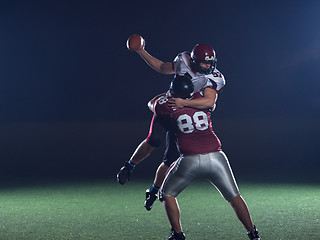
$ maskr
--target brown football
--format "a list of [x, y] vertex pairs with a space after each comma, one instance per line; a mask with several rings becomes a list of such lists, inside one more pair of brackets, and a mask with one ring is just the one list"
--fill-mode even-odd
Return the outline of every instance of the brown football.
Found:
[[128, 39], [126, 44], [128, 49], [131, 51], [136, 51], [140, 49], [143, 45], [143, 39], [140, 35], [136, 34], [132, 34], [134, 35], [131, 35]]

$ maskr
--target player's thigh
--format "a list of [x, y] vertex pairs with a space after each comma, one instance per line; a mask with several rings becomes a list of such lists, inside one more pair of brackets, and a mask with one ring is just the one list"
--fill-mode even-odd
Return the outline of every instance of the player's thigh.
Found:
[[149, 130], [149, 133], [146, 139], [149, 144], [154, 147], [159, 147], [162, 143], [164, 138], [167, 131], [167, 129], [162, 120], [156, 115], [154, 115], [151, 122]]
[[234, 197], [240, 194], [239, 191], [238, 187], [231, 168], [228, 160], [225, 154], [221, 151], [212, 153], [209, 154], [211, 165], [209, 179], [209, 180], [219, 191], [226, 200], [229, 201]]
[[171, 167], [165, 179], [161, 189], [161, 196], [172, 196], [176, 197], [198, 176], [199, 160], [196, 156], [189, 156], [185, 157], [182, 157], [177, 160]]

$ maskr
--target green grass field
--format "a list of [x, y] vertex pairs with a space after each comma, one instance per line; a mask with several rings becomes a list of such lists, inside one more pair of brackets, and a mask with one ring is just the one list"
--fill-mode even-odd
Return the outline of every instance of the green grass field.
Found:
[[[153, 209], [148, 213], [143, 206], [145, 188], [149, 187], [151, 181], [142, 182], [135, 179], [122, 187], [114, 181], [77, 182], [43, 184], [31, 184], [2, 186], [0, 190], [0, 239], [4, 240], [69, 239], [109, 239], [133, 240], [138, 239], [156, 239], [163, 240], [169, 235], [170, 227], [161, 203], [157, 201]], [[252, 184], [239, 182], [239, 188], [248, 205], [255, 223], [264, 240], [276, 240], [280, 239], [293, 240], [311, 240], [320, 239], [320, 185], [266, 184]], [[229, 205], [211, 185], [205, 182], [196, 182], [189, 186], [178, 198], [182, 214], [182, 224], [188, 240], [219, 239], [247, 239], [245, 231]]]

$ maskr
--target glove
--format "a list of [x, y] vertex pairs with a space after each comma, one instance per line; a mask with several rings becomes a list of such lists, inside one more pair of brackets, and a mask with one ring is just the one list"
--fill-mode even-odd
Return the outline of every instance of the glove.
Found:
[[134, 168], [134, 165], [129, 164], [129, 162], [126, 162], [125, 164], [120, 170], [117, 175], [117, 183], [118, 181], [121, 185], [125, 184], [125, 182], [130, 180], [130, 176]]

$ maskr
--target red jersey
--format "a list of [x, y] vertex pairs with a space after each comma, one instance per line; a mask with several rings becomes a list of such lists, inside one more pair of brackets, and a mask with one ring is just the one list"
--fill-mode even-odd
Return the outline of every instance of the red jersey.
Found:
[[[170, 106], [169, 108], [167, 102], [168, 98], [164, 96], [159, 98], [156, 104], [155, 109], [155, 113], [169, 124], [170, 128], [174, 131], [177, 137], [177, 144], [180, 151], [182, 155], [192, 155], [201, 154], [219, 151], [221, 150], [221, 144], [218, 138], [212, 129], [212, 123], [210, 119], [210, 114], [212, 109], [199, 110], [197, 109], [186, 107], [179, 109], [173, 110]], [[199, 93], [195, 93], [194, 98], [202, 97]]]

